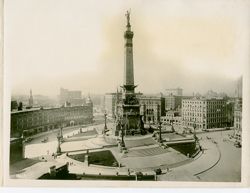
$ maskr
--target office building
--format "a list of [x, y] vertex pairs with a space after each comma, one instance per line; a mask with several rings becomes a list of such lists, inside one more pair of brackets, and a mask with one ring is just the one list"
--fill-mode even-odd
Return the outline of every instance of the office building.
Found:
[[193, 98], [191, 99], [183, 99], [182, 102], [182, 124], [184, 127], [188, 127], [200, 129], [207, 129], [220, 128], [227, 127], [229, 123], [227, 112], [227, 107], [226, 100], [224, 99], [215, 99], [197, 98]]

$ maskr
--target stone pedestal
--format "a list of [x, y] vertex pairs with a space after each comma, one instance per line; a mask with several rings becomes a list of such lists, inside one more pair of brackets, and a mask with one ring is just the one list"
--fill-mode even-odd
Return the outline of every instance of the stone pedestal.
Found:
[[56, 166], [54, 165], [55, 166], [51, 166], [49, 169], [49, 173], [51, 177], [56, 177]]
[[87, 153], [85, 156], [84, 164], [85, 166], [89, 166], [89, 160], [88, 159], [89, 155]]

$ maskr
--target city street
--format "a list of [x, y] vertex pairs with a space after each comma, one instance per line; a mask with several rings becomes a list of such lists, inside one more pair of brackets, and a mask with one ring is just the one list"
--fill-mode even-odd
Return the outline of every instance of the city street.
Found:
[[229, 130], [231, 131], [223, 131], [203, 133], [197, 134], [200, 139], [200, 143], [204, 149], [204, 153], [196, 160], [188, 164], [173, 169], [171, 172], [161, 176], [159, 176], [158, 180], [167, 180], [171, 181], [180, 180], [193, 181], [193, 179], [199, 181], [228, 182], [226, 181], [235, 182], [239, 182], [241, 177], [241, 148], [236, 148], [232, 142], [223, 140], [223, 139], [227, 138], [228, 134], [231, 134], [235, 131]]
[[233, 133], [233, 131], [225, 131], [221, 132], [212, 132], [207, 135], [207, 133], [197, 135], [203, 138], [206, 136], [212, 137], [218, 144], [218, 147], [221, 153], [221, 156], [219, 162], [212, 168], [206, 172], [202, 173], [203, 174], [198, 175], [201, 181], [215, 181], [219, 182], [221, 181], [225, 182], [230, 181], [239, 182], [241, 179], [241, 148], [238, 148], [234, 146], [233, 142], [229, 141], [223, 141], [224, 138], [227, 138], [227, 135]]

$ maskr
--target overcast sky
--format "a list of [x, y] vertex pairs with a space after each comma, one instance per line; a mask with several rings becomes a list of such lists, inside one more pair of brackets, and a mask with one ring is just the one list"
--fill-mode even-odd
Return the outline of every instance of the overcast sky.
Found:
[[137, 91], [148, 93], [164, 92], [166, 88], [182, 87], [185, 95], [194, 92], [203, 93], [210, 89], [231, 93], [235, 90], [234, 82], [243, 72], [244, 66], [248, 64], [249, 46], [249, 7], [242, 1], [220, 0], [216, 1], [204, 0], [183, 1], [173, 0], [101, 0], [7, 0], [5, 4], [5, 32], [4, 46], [5, 65], [8, 66], [11, 83], [12, 94], [29, 94], [29, 89], [33, 89], [33, 94], [58, 95], [60, 87], [76, 90], [81, 90], [85, 93], [102, 93], [115, 91], [118, 86], [122, 84], [123, 78], [124, 52], [124, 42], [123, 35], [126, 23], [125, 13], [127, 9], [131, 9], [131, 23], [134, 34], [134, 66], [135, 84], [138, 84]]

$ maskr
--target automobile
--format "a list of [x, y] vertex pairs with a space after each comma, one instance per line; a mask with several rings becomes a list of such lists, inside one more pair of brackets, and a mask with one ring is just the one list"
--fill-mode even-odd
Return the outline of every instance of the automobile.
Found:
[[40, 142], [45, 143], [48, 141], [48, 137], [45, 138]]
[[234, 144], [235, 147], [240, 148], [242, 147], [241, 143], [238, 141], [237, 140]]
[[27, 143], [31, 142], [33, 139], [34, 138], [29, 137], [25, 139], [24, 142]]
[[162, 170], [159, 168], [158, 168], [153, 171], [157, 174], [155, 175], [159, 175], [162, 174]]

